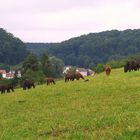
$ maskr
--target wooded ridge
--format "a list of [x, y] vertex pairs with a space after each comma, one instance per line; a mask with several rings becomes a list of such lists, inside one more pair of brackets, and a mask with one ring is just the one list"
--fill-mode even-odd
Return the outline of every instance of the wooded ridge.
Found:
[[130, 30], [129, 28], [128, 30], [120, 31], [116, 30], [106, 31], [98, 33], [91, 33], [87, 35], [83, 35], [79, 37], [73, 38], [66, 41], [64, 41], [60, 43], [26, 43], [27, 49], [32, 52], [36, 53], [37, 55], [41, 55], [46, 51], [47, 51], [49, 55], [53, 55], [63, 60], [66, 65], [70, 65], [82, 67], [93, 67], [97, 65], [95, 64], [101, 63], [105, 63], [112, 60], [116, 60], [121, 59], [128, 56], [133, 55], [136, 53], [140, 52], [140, 29]]

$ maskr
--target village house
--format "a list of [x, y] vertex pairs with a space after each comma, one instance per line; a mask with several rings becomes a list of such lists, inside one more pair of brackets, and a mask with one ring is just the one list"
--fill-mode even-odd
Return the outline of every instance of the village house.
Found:
[[[15, 72], [14, 70], [11, 71], [7, 73], [6, 70], [0, 69], [0, 73], [2, 76], [2, 78], [9, 79], [10, 79], [14, 78]], [[17, 75], [18, 78], [22, 77], [21, 76], [21, 72], [22, 71], [18, 70], [16, 75]]]
[[92, 69], [87, 69], [88, 75], [94, 76], [95, 75], [95, 71], [91, 70]]
[[[92, 75], [92, 76], [96, 73], [94, 71], [90, 69], [80, 68], [76, 68], [76, 71], [80, 73], [84, 76], [87, 76]], [[73, 69], [72, 66], [65, 66], [63, 69], [63, 74], [65, 74], [71, 69]]]
[[78, 68], [75, 70], [84, 76], [87, 76], [88, 75], [87, 70], [88, 69], [82, 68]]
[[84, 76], [94, 75], [96, 73], [90, 69], [80, 68], [78, 68], [75, 70]]
[[0, 73], [2, 76], [2, 78], [6, 78], [6, 70], [0, 69]]
[[9, 79], [10, 79], [14, 78], [14, 74], [10, 73], [6, 73], [6, 77], [4, 78]]
[[16, 72], [16, 75], [19, 79], [21, 76], [21, 70], [18, 70], [14, 71], [16, 70], [12, 70], [8, 73], [10, 73], [15, 75]]

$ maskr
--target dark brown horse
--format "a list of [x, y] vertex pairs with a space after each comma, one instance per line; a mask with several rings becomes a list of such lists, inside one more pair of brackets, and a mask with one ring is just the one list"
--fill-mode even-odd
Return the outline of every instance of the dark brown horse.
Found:
[[5, 93], [7, 91], [8, 94], [10, 91], [14, 92], [14, 86], [11, 84], [1, 84], [0, 87], [0, 91], [1, 93]]
[[76, 80], [74, 79], [79, 80], [80, 78], [83, 79], [84, 79], [83, 75], [78, 72], [70, 72], [66, 74], [65, 77], [65, 82], [72, 81]]
[[28, 79], [25, 79], [22, 84], [23, 90], [30, 89], [31, 87], [35, 88], [35, 85], [33, 81]]
[[111, 67], [106, 67], [105, 69], [106, 75], [110, 75], [111, 71]]
[[83, 75], [81, 73], [77, 72], [75, 72], [74, 76], [75, 74], [75, 79], [78, 80], [81, 78], [82, 79], [84, 79]]
[[55, 81], [53, 77], [50, 77], [46, 78], [46, 81], [47, 85], [54, 84], [55, 86]]
[[138, 59], [134, 59], [136, 60], [131, 60], [127, 61], [125, 65], [124, 66], [124, 72], [127, 72], [130, 71], [128, 72], [132, 71], [136, 71], [140, 69], [140, 60]]
[[74, 81], [75, 77], [74, 78], [74, 73], [67, 73], [65, 76], [65, 82], [72, 81]]

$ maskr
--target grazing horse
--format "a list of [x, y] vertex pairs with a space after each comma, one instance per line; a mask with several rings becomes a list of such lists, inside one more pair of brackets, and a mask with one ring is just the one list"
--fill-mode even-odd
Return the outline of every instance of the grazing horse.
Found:
[[127, 61], [125, 65], [124, 66], [124, 72], [128, 72], [129, 70], [129, 72], [134, 70], [135, 71], [139, 70], [140, 68], [140, 60], [138, 59], [134, 60]]
[[27, 79], [24, 81], [23, 82], [22, 86], [24, 91], [25, 90], [27, 89], [25, 88], [30, 89], [31, 87], [35, 88], [34, 82], [28, 79]]
[[75, 77], [74, 78], [74, 73], [67, 73], [65, 76], [65, 82], [72, 81], [74, 81]]
[[111, 67], [106, 67], [105, 69], [106, 75], [110, 75], [111, 71]]
[[78, 80], [81, 78], [82, 79], [84, 79], [83, 75], [81, 73], [77, 72], [75, 72], [75, 79]]
[[79, 80], [80, 78], [83, 79], [84, 79], [83, 75], [78, 72], [70, 72], [66, 74], [65, 77], [65, 82], [72, 81], [76, 80], [74, 79]]
[[9, 92], [10, 94], [10, 91], [14, 92], [14, 86], [11, 84], [1, 84], [0, 86], [0, 90], [2, 94], [5, 93], [6, 90], [8, 94]]
[[128, 60], [124, 66], [124, 72], [130, 71], [129, 72], [131, 71], [130, 65], [130, 62]]
[[49, 76], [46, 80], [47, 85], [54, 84], [55, 86], [55, 82], [54, 78], [50, 77]]

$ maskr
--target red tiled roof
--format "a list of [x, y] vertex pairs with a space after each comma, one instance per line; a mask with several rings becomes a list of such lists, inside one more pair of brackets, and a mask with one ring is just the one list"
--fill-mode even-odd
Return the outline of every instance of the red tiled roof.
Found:
[[1, 69], [0, 70], [1, 75], [2, 74], [6, 74], [6, 71]]
[[6, 77], [14, 77], [14, 74], [10, 73], [6, 73]]

